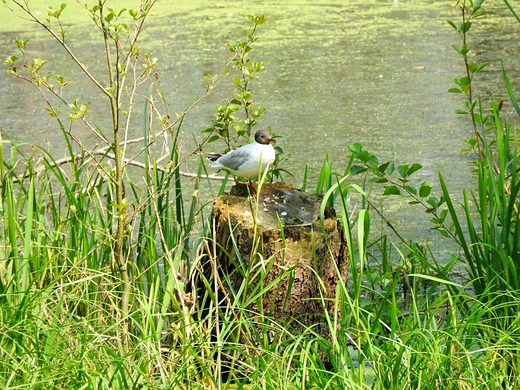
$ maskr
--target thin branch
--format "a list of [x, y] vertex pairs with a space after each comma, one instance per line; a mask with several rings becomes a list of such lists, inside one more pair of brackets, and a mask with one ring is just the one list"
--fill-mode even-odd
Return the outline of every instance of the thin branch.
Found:
[[[16, 176], [13, 180], [13, 182], [18, 182], [31, 176], [32, 175], [38, 175], [44, 172], [49, 167], [56, 167], [75, 161], [81, 160], [84, 156], [81, 152], [73, 156], [69, 156], [56, 160], [49, 164], [45, 165], [41, 164], [36, 167], [30, 172], [26, 172], [21, 175]], [[96, 155], [102, 155], [111, 159], [115, 159], [115, 155], [112, 153], [108, 153], [106, 147], [104, 147], [91, 152], [90, 153], [90, 157], [85, 160], [83, 164], [88, 164], [89, 162], [94, 161], [96, 166], [100, 166], [101, 164], [98, 160], [93, 157]], [[155, 169], [159, 171], [167, 173], [171, 171], [171, 168], [167, 169], [159, 166], [153, 167], [138, 161], [127, 159], [124, 160], [125, 165], [130, 165], [151, 171]], [[195, 178], [199, 178], [214, 180], [223, 180], [227, 177], [215, 174], [209, 175], [200, 175], [195, 173], [180, 171], [179, 174], [184, 177]], [[228, 177], [228, 181], [234, 181], [233, 177]]]
[[104, 86], [89, 72], [87, 68], [79, 59], [60, 36], [50, 27], [48, 26], [35, 16], [29, 8], [26, 3], [25, 7], [17, 0], [13, 0], [14, 3], [30, 16], [32, 21], [36, 23], [48, 32], [64, 49], [67, 53], [78, 66], [85, 75], [106, 95], [110, 97], [110, 92], [106, 90]]

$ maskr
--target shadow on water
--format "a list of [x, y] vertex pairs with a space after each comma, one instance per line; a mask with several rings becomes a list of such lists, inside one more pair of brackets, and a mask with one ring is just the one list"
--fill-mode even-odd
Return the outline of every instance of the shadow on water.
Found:
[[[454, 110], [463, 104], [461, 97], [446, 92], [453, 85], [452, 79], [462, 74], [462, 62], [451, 46], [459, 43], [457, 34], [447, 25], [446, 19], [459, 19], [458, 13], [445, 1], [426, 0], [410, 1], [355, 0], [339, 3], [323, 0], [239, 2], [185, 1], [158, 2], [142, 37], [142, 50], [160, 59], [158, 71], [172, 113], [183, 111], [205, 90], [204, 76], [218, 73], [230, 55], [225, 43], [246, 37], [249, 30], [248, 14], [265, 14], [267, 22], [259, 28], [259, 41], [254, 44], [253, 59], [264, 62], [266, 68], [251, 86], [255, 102], [266, 110], [258, 126], [269, 127], [284, 137], [279, 143], [291, 158], [284, 167], [294, 174], [294, 184], [300, 185], [305, 164], [309, 167], [311, 187], [327, 153], [338, 173], [344, 170], [348, 145], [357, 141], [383, 161], [422, 164], [421, 179], [437, 183], [437, 172], [441, 171], [455, 194], [472, 185], [471, 169], [472, 157], [460, 153], [466, 139], [472, 134], [468, 120], [455, 115]], [[0, 126], [4, 139], [32, 142], [49, 148], [60, 157], [63, 140], [53, 120], [42, 115], [44, 104], [36, 90], [4, 72], [0, 77]], [[479, 61], [491, 63], [481, 76], [482, 95], [505, 99], [500, 73], [502, 60], [513, 80], [519, 80], [518, 73], [518, 27], [501, 2], [486, 4], [488, 14], [471, 33]], [[0, 8], [0, 19], [5, 27], [0, 36], [6, 55], [15, 53], [14, 45], [8, 46], [15, 38], [30, 39], [30, 54], [47, 58], [48, 68], [72, 81], [65, 94], [89, 102], [91, 113], [101, 129], [108, 125], [110, 116], [102, 96], [77, 71], [62, 50], [44, 35], [22, 21], [6, 23], [14, 17], [4, 8]], [[427, 218], [422, 212], [394, 199], [382, 198], [378, 205], [407, 238], [436, 242], [442, 240], [436, 232], [429, 232]], [[183, 122], [185, 150], [193, 150], [202, 129], [210, 125], [217, 105], [222, 105], [233, 93], [232, 81], [228, 78], [222, 81], [206, 101], [195, 109]], [[82, 19], [67, 27], [70, 46], [77, 49], [93, 73], [101, 72], [103, 57], [98, 31]], [[85, 129], [79, 126], [73, 130], [89, 145], [97, 142]], [[198, 160], [194, 157], [185, 168], [195, 172]], [[77, 14], [72, 3], [70, 13], [64, 12], [64, 18]]]

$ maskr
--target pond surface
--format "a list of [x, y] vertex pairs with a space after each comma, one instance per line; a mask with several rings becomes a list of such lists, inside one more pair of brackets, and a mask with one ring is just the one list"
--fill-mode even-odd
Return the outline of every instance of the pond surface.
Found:
[[[231, 1], [171, 0], [158, 3], [142, 37], [142, 50], [159, 59], [158, 71], [171, 113], [184, 111], [205, 89], [204, 75], [219, 73], [230, 54], [225, 43], [245, 39], [252, 26], [246, 15], [264, 14], [267, 22], [257, 28], [259, 38], [250, 57], [264, 63], [266, 69], [251, 84], [254, 102], [267, 110], [259, 121], [259, 129], [268, 127], [284, 137], [277, 142], [291, 158], [283, 166], [295, 176], [289, 180], [300, 186], [305, 165], [310, 169], [309, 187], [313, 187], [324, 158], [329, 155], [336, 170], [341, 173], [346, 165], [347, 145], [357, 141], [383, 161], [392, 160], [398, 163], [419, 163], [423, 165], [418, 178], [438, 183], [437, 172], [441, 171], [455, 194], [474, 185], [470, 172], [473, 156], [459, 153], [472, 133], [468, 118], [455, 115], [454, 110], [463, 106], [462, 96], [446, 93], [453, 85], [452, 78], [463, 76], [462, 60], [451, 46], [460, 44], [459, 37], [445, 20], [460, 20], [459, 12], [445, 1], [425, 0], [406, 1], [368, 0]], [[491, 63], [479, 77], [483, 98], [506, 99], [500, 72], [502, 60], [515, 86], [520, 84], [518, 55], [520, 26], [501, 2], [488, 2], [484, 4], [489, 14], [475, 23], [470, 33], [470, 44], [476, 48], [477, 62]], [[3, 72], [0, 76], [0, 128], [4, 139], [33, 142], [49, 148], [60, 158], [63, 151], [63, 141], [55, 122], [42, 115], [44, 104], [37, 90]], [[48, 66], [72, 81], [67, 93], [89, 103], [100, 127], [108, 123], [109, 113], [100, 94], [81, 77], [62, 50], [55, 43], [29, 23], [13, 16], [2, 3], [0, 7], [0, 40], [5, 56], [16, 53], [12, 40], [31, 38], [29, 53], [49, 60]], [[98, 33], [76, 3], [71, 3], [62, 16], [74, 22], [66, 27], [70, 44], [94, 73], [100, 76], [104, 58]], [[383, 198], [378, 205], [407, 238], [437, 243], [442, 241], [437, 233], [429, 231], [428, 219], [420, 208], [414, 208], [397, 199]], [[202, 138], [200, 131], [210, 125], [217, 105], [223, 105], [233, 92], [232, 80], [228, 77], [223, 79], [211, 95], [184, 120], [184, 149], [193, 150]], [[197, 159], [188, 160], [186, 171], [196, 171]], [[114, 5], [135, 6], [135, 1], [113, 1]], [[85, 144], [93, 144], [97, 141], [85, 131]], [[34, 1], [34, 9], [44, 15], [46, 11]], [[510, 104], [505, 104], [504, 111], [511, 112]], [[61, 4], [55, 1], [42, 4]]]

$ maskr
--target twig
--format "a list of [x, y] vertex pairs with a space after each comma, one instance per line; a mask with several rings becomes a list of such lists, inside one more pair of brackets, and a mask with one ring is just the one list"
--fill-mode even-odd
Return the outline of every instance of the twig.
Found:
[[[18, 182], [29, 177], [33, 174], [39, 175], [47, 169], [47, 167], [57, 167], [70, 162], [80, 160], [84, 155], [79, 153], [71, 157], [69, 156], [54, 161], [47, 166], [42, 164], [38, 166], [29, 172], [24, 172], [23, 174], [16, 176], [13, 180], [13, 182]], [[213, 180], [223, 180], [227, 177], [215, 174], [209, 175], [200, 175], [195, 173], [180, 171], [179, 173], [181, 176], [193, 178], [201, 178]], [[91, 156], [98, 155], [103, 155], [111, 159], [115, 158], [114, 153], [107, 153], [107, 147], [104, 147], [91, 152], [90, 153]], [[147, 165], [141, 162], [125, 158], [123, 161], [125, 165], [130, 165], [146, 169]], [[159, 166], [154, 168], [150, 166], [148, 170], [156, 169], [162, 172], [169, 172], [170, 170]], [[85, 164], [95, 160], [91, 157], [85, 160]], [[234, 178], [228, 177], [228, 181], [234, 181]], [[96, 159], [96, 165], [99, 165]]]

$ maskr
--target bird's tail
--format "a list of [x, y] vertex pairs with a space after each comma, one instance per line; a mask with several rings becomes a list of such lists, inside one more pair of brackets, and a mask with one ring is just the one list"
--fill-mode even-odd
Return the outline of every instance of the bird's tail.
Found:
[[216, 153], [209, 153], [205, 155], [205, 158], [210, 161], [215, 162], [218, 158], [222, 156], [222, 154]]

